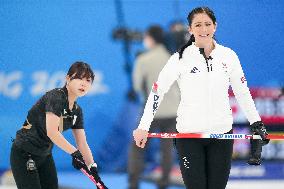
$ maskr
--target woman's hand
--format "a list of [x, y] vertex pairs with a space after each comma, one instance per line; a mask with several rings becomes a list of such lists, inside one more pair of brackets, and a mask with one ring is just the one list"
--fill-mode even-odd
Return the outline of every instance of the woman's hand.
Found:
[[147, 141], [148, 133], [148, 131], [140, 129], [137, 128], [137, 129], [133, 131], [133, 136], [137, 146], [141, 148], [144, 148]]
[[75, 169], [80, 170], [82, 168], [86, 167], [86, 165], [84, 161], [83, 157], [80, 151], [78, 150], [77, 150], [71, 154], [72, 158], [72, 164]]

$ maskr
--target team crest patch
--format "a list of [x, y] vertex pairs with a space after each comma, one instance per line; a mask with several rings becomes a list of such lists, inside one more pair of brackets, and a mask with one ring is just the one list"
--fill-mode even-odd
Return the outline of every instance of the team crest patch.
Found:
[[245, 76], [241, 77], [241, 81], [243, 84], [246, 80], [247, 81], [245, 77], [243, 77]]
[[158, 88], [158, 84], [156, 82], [153, 84], [152, 91], [153, 93], [157, 93]]

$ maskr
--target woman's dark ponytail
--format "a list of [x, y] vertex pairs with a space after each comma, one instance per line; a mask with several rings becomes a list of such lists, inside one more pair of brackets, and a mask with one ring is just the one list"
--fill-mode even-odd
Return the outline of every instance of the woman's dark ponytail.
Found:
[[188, 46], [192, 45], [193, 42], [195, 42], [195, 38], [194, 35], [191, 35], [189, 41], [183, 46], [182, 46], [178, 52], [179, 54], [179, 59], [181, 59], [183, 55], [183, 52]]

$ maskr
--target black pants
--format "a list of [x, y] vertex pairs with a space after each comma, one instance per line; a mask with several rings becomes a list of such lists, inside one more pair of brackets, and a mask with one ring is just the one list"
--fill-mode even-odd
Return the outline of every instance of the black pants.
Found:
[[[145, 149], [144, 149], [137, 147], [135, 143], [133, 142], [130, 146], [128, 157], [128, 188], [131, 189], [138, 189], [139, 187], [139, 179], [143, 170], [144, 166], [144, 153]], [[169, 177], [172, 166], [173, 160], [173, 153], [172, 155], [173, 149], [173, 143], [172, 139], [162, 139], [160, 144], [161, 154], [161, 160], [160, 162], [162, 170], [162, 174], [161, 178], [158, 182], [157, 185], [161, 188], [166, 188], [169, 184]], [[174, 116], [173, 118], [155, 119], [154, 120], [151, 125], [150, 132], [158, 131], [161, 132], [175, 132], [176, 119]], [[147, 143], [146, 147], [146, 149], [148, 145]]]
[[180, 163], [180, 167], [184, 183], [187, 189], [225, 189], [226, 187], [230, 172], [231, 166], [231, 162], [233, 147], [233, 140], [213, 139], [188, 139], [175, 139], [175, 142], [179, 158]]
[[57, 174], [54, 162], [52, 155], [44, 156], [37, 156], [31, 155], [31, 158], [34, 160], [37, 170], [33, 171], [28, 171], [26, 165], [29, 158], [29, 154], [16, 146], [17, 145], [13, 144], [11, 149], [10, 160], [12, 172], [18, 189], [58, 189], [58, 183]]

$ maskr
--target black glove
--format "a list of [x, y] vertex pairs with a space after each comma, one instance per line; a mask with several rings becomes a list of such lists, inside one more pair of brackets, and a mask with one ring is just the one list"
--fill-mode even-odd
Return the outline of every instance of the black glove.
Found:
[[251, 131], [253, 135], [260, 135], [262, 139], [250, 139], [250, 157], [247, 163], [250, 165], [260, 165], [261, 163], [261, 158], [262, 146], [267, 144], [269, 143], [269, 139], [265, 139], [268, 134], [263, 123], [264, 122], [258, 121], [251, 125]]
[[263, 141], [259, 139], [250, 139], [250, 155], [249, 159], [247, 163], [250, 165], [261, 165], [261, 153], [262, 151]]
[[251, 126], [251, 128], [252, 134], [256, 135], [260, 135], [262, 139], [263, 143], [263, 145], [265, 145], [269, 143], [269, 141], [271, 140], [266, 138], [268, 134], [264, 125], [262, 121], [258, 121], [254, 123]]
[[74, 168], [80, 170], [82, 168], [86, 167], [83, 157], [79, 150], [75, 151], [75, 152], [71, 154], [72, 158], [72, 164]]
[[90, 171], [91, 174], [94, 178], [97, 183], [97, 189], [108, 189], [103, 182], [100, 177], [97, 171], [97, 167], [93, 166], [91, 166]]

